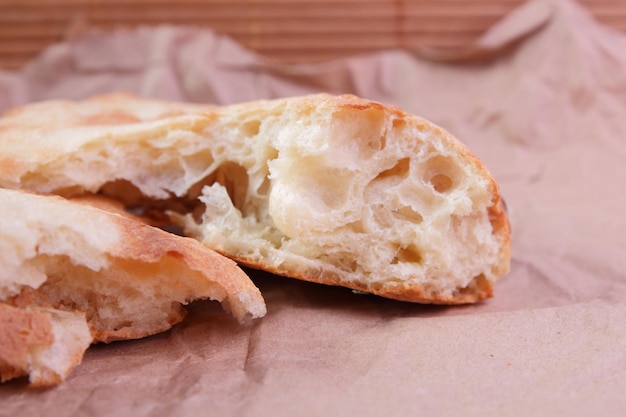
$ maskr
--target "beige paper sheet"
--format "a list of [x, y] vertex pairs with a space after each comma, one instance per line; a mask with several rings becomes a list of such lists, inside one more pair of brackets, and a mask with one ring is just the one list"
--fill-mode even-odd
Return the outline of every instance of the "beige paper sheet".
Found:
[[19, 73], [0, 72], [0, 110], [31, 101], [57, 97], [78, 98], [119, 89], [153, 97], [224, 104], [240, 101], [324, 91], [350, 93], [398, 105], [441, 125], [461, 139], [487, 164], [499, 183], [509, 208], [513, 232], [513, 260], [510, 274], [497, 284], [495, 299], [465, 307], [439, 307], [408, 304], [317, 285], [250, 272], [267, 301], [268, 316], [247, 326], [239, 326], [212, 303], [194, 304], [186, 320], [167, 333], [141, 340], [93, 346], [63, 385], [47, 390], [30, 390], [22, 380], [0, 385], [0, 416], [89, 416], [93, 415], [168, 416], [382, 416], [619, 416], [626, 411], [626, 34], [602, 26], [572, 1], [531, 1], [501, 22], [475, 44], [455, 51], [424, 50], [421, 56], [401, 51], [388, 51], [318, 65], [282, 66], [253, 55], [230, 40], [205, 30], [171, 27], [107, 33], [88, 33], [51, 48]]

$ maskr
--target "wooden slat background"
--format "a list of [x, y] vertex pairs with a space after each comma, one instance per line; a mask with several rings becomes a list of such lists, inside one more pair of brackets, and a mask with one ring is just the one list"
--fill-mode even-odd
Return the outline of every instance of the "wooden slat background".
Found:
[[[469, 43], [525, 0], [179, 0], [0, 0], [0, 68], [16, 70], [48, 45], [63, 40], [72, 27], [88, 25], [107, 29], [120, 26], [155, 25], [164, 23], [197, 25], [228, 34], [244, 45], [265, 55], [286, 62], [314, 62], [389, 47], [409, 47], [417, 45], [452, 47]], [[580, 0], [599, 20], [622, 30], [626, 29], [626, 0]]]

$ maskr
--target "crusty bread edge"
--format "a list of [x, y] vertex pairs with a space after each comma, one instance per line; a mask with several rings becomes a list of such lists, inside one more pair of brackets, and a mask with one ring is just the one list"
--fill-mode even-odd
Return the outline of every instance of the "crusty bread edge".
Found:
[[[430, 131], [439, 137], [485, 178], [489, 180], [488, 190], [492, 196], [491, 205], [487, 208], [494, 235], [500, 246], [497, 263], [492, 266], [492, 273], [499, 278], [509, 272], [511, 258], [510, 223], [495, 179], [478, 157], [446, 130], [423, 118], [410, 114], [395, 106], [365, 99], [349, 94], [336, 96], [322, 94], [311, 97], [304, 97], [305, 101], [319, 100], [311, 104], [335, 107], [339, 112], [343, 108], [360, 110], [375, 109], [412, 122], [419, 131]], [[299, 269], [275, 267], [263, 262], [255, 261], [247, 257], [234, 255], [218, 248], [213, 248], [218, 252], [249, 268], [263, 270], [277, 275], [320, 284], [345, 287], [401, 301], [432, 304], [461, 304], [474, 303], [494, 296], [494, 282], [486, 279], [482, 274], [477, 276], [464, 288], [460, 288], [453, 294], [438, 294], [427, 290], [424, 286], [417, 284], [409, 284], [398, 281], [379, 284], [372, 286], [357, 282], [347, 282], [333, 272], [303, 268]]]

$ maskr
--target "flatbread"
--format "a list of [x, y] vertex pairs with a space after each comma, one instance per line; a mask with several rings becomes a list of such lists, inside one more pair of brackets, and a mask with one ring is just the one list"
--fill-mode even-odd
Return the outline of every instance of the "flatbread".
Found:
[[54, 101], [34, 104], [12, 111], [0, 120], [0, 186], [67, 195], [101, 192], [124, 202], [126, 206], [167, 213], [190, 236], [240, 263], [281, 275], [326, 284], [342, 286], [399, 300], [449, 304], [473, 302], [492, 296], [494, 282], [508, 271], [510, 260], [510, 228], [497, 185], [484, 165], [449, 133], [427, 121], [394, 107], [350, 96], [332, 96], [325, 94], [216, 107], [153, 101], [125, 95], [100, 96], [82, 102]]
[[[63, 311], [80, 314], [90, 335], [89, 343], [139, 338], [164, 331], [182, 320], [185, 314], [184, 305], [196, 300], [216, 300], [240, 322], [263, 316], [267, 309], [258, 289], [241, 269], [231, 260], [218, 254], [193, 239], [182, 237], [145, 224], [141, 221], [93, 206], [84, 202], [69, 201], [62, 197], [37, 195], [22, 191], [0, 189], [0, 302], [23, 310], [0, 317], [4, 328], [7, 324], [6, 317], [24, 316], [26, 310], [40, 308]], [[50, 334], [47, 323], [58, 323], [56, 312], [53, 319], [33, 318], [38, 324], [26, 326], [23, 331]], [[33, 340], [45, 347], [60, 341], [56, 335], [52, 341], [48, 338]], [[18, 375], [18, 371], [1, 371], [3, 379]], [[8, 368], [31, 372], [22, 363]], [[22, 350], [32, 349], [30, 344], [22, 344]], [[33, 382], [42, 379], [30, 373]], [[65, 372], [57, 372], [57, 376], [64, 378]], [[44, 377], [43, 381], [59, 381]]]

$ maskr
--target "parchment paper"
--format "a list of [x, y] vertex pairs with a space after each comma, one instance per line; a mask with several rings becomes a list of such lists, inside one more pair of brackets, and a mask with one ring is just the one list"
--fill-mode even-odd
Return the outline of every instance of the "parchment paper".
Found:
[[391, 50], [318, 65], [286, 66], [266, 60], [205, 29], [173, 27], [147, 28], [109, 33], [88, 32], [49, 49], [19, 73], [0, 72], [0, 109], [44, 98], [78, 98], [114, 90], [125, 90], [152, 97], [223, 104], [321, 91], [350, 93], [398, 105], [441, 125], [466, 143], [487, 165], [499, 183], [509, 208], [513, 231], [513, 257], [511, 273], [496, 285], [495, 299], [465, 307], [422, 306], [251, 272], [268, 305], [267, 317], [241, 327], [211, 303], [194, 304], [187, 319], [171, 331], [143, 340], [92, 346], [81, 364], [61, 386], [46, 390], [29, 389], [23, 381], [0, 385], [0, 416], [109, 416], [226, 416], [622, 416], [626, 411], [626, 34], [602, 26], [575, 2], [546, 0], [526, 3], [471, 46], [452, 51], [422, 50], [412, 52]]

